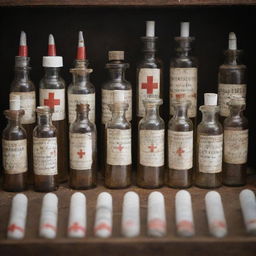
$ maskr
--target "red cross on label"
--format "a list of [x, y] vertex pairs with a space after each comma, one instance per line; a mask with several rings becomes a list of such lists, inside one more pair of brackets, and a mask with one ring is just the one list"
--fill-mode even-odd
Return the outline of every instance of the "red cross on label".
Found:
[[81, 148], [79, 152], [77, 152], [77, 153], [80, 159], [82, 159], [85, 154], [85, 153]]
[[76, 231], [81, 231], [85, 232], [85, 228], [83, 226], [79, 225], [80, 224], [76, 222], [74, 223], [69, 227], [69, 231], [73, 231], [78, 232]]
[[49, 93], [48, 95], [48, 99], [44, 99], [44, 105], [51, 107], [49, 108], [54, 108], [56, 104], [57, 105], [60, 105], [60, 99], [54, 99], [54, 97], [55, 93]]
[[181, 94], [176, 94], [176, 99], [180, 99], [185, 97], [185, 93]]
[[154, 152], [154, 148], [155, 149], [158, 147], [153, 145], [155, 144], [151, 144], [151, 145], [147, 147], [150, 149], [150, 152]]
[[182, 155], [185, 151], [180, 147], [176, 152], [179, 156], [183, 156]]
[[8, 231], [13, 232], [16, 230], [21, 231], [19, 232], [24, 232], [24, 229], [14, 224], [12, 224], [8, 227]]
[[147, 81], [146, 83], [142, 83], [142, 89], [146, 89], [147, 90], [147, 94], [151, 94], [153, 93], [153, 89], [157, 89], [158, 87], [158, 83], [153, 83], [153, 76], [147, 76]]
[[119, 151], [120, 153], [122, 151], [124, 147], [123, 148], [121, 144], [120, 143], [118, 147], [116, 147]]

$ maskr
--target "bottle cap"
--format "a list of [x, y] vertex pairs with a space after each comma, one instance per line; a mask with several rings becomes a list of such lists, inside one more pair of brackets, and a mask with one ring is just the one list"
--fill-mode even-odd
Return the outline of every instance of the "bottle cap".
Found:
[[217, 106], [217, 103], [218, 95], [214, 93], [205, 93], [204, 96], [204, 105], [208, 105]]
[[26, 33], [23, 31], [22, 30], [20, 36], [20, 40], [19, 51], [18, 56], [25, 57], [29, 56], [28, 55], [28, 49], [27, 44]]
[[76, 60], [85, 60], [86, 58], [85, 47], [84, 43], [83, 32], [81, 31], [79, 31], [78, 44], [77, 51], [77, 55]]
[[154, 37], [155, 35], [155, 21], [146, 21], [146, 37]]
[[20, 100], [21, 102], [20, 97], [20, 95], [10, 94], [9, 105], [9, 109], [12, 110], [20, 110]]
[[188, 22], [181, 22], [180, 27], [180, 36], [183, 37], [189, 37], [189, 31], [190, 23]]
[[230, 32], [229, 35], [229, 50], [237, 50], [237, 40], [236, 36], [234, 32]]
[[52, 113], [53, 112], [53, 108], [52, 110], [49, 106], [39, 106], [36, 108], [36, 112], [39, 113], [49, 113], [47, 112]]
[[124, 60], [124, 51], [109, 51], [108, 54], [109, 61], [116, 60]]
[[151, 106], [156, 105], [161, 105], [163, 104], [163, 100], [160, 98], [154, 98], [156, 99], [152, 98], [153, 99], [149, 98], [147, 98], [143, 100], [144, 105], [153, 105]]
[[76, 111], [80, 113], [80, 112], [89, 111], [90, 111], [90, 105], [88, 104], [77, 104], [76, 107]]

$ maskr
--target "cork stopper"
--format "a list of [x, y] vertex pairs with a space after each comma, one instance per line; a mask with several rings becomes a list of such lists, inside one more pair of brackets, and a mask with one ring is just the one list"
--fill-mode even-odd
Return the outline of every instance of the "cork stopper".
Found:
[[88, 104], [77, 104], [76, 107], [76, 111], [79, 113], [86, 112], [90, 111], [90, 105]]
[[185, 38], [189, 37], [189, 33], [190, 23], [188, 22], [181, 22], [180, 27], [180, 36], [183, 37], [187, 37]]
[[116, 60], [124, 60], [124, 51], [109, 51], [108, 54], [109, 61]]
[[205, 93], [204, 96], [204, 105], [211, 106], [217, 106], [217, 103], [218, 95], [214, 93]]
[[20, 95], [11, 94], [10, 96], [9, 103], [9, 108], [10, 110], [14, 110], [16, 111], [20, 110], [20, 104], [21, 100], [20, 99]]
[[236, 36], [234, 32], [230, 32], [229, 35], [229, 50], [237, 50], [237, 40]]
[[146, 37], [154, 37], [155, 35], [155, 21], [146, 21]]
[[110, 110], [113, 111], [127, 111], [129, 106], [129, 104], [124, 102], [116, 102], [112, 104], [110, 104], [108, 105]]

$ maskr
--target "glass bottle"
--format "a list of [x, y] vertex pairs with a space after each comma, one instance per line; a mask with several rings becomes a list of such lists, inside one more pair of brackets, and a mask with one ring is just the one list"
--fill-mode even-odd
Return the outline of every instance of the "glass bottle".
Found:
[[186, 188], [192, 186], [193, 170], [193, 125], [192, 121], [188, 117], [188, 110], [191, 104], [188, 100], [174, 100], [173, 103], [175, 113], [169, 122], [168, 127], [168, 164], [167, 179], [166, 184], [171, 187], [178, 188]]
[[76, 120], [70, 125], [70, 130], [69, 134], [70, 140], [70, 164], [69, 183], [71, 188], [78, 189], [86, 189], [91, 188], [96, 186], [96, 177], [97, 173], [96, 166], [96, 154], [97, 156], [96, 147], [96, 128], [95, 124], [91, 122], [88, 118], [90, 109], [88, 104], [77, 104], [76, 112], [77, 112]]
[[156, 188], [162, 186], [164, 182], [164, 151], [165, 125], [163, 119], [159, 115], [159, 106], [163, 103], [162, 99], [145, 99], [144, 102], [145, 110], [145, 114], [143, 119], [139, 123], [138, 129], [139, 135], [139, 146], [137, 178], [137, 182], [138, 186], [145, 188]]
[[222, 168], [223, 134], [223, 130], [222, 126], [218, 120], [219, 105], [217, 107], [217, 94], [209, 93], [205, 93], [205, 104], [199, 108], [202, 113], [202, 120], [197, 129], [197, 154], [196, 163], [197, 161], [196, 186], [204, 188], [213, 188], [220, 187], [222, 183]]
[[153, 99], [162, 98], [162, 61], [156, 57], [156, 45], [157, 37], [153, 36], [155, 35], [154, 27], [155, 23], [154, 21], [147, 21], [146, 26], [147, 24], [146, 36], [141, 38], [144, 45], [142, 52], [143, 52], [143, 59], [138, 63], [137, 68], [137, 114], [138, 122], [143, 116], [144, 118], [145, 110], [143, 100], [148, 98]]
[[[58, 182], [57, 178], [58, 170], [59, 169], [57, 160], [58, 156], [57, 133], [57, 129], [52, 123], [51, 116], [52, 118], [52, 110], [47, 106], [41, 106], [36, 109], [38, 120], [38, 124], [34, 130], [33, 139], [34, 177], [34, 187], [35, 191], [44, 192], [48, 192], [56, 190], [58, 187]], [[63, 150], [61, 147], [59, 151]]]
[[125, 114], [129, 107], [127, 103], [114, 103], [109, 106], [112, 113], [112, 117], [111, 121], [107, 122], [105, 130], [106, 146], [106, 155], [105, 178], [105, 185], [109, 188], [125, 188], [131, 184], [131, 166], [132, 162], [131, 151], [131, 127], [130, 123], [126, 120]]
[[230, 113], [229, 117], [226, 118], [224, 122], [224, 147], [223, 170], [223, 184], [233, 186], [238, 186], [245, 185], [247, 176], [246, 174], [247, 168], [248, 139], [248, 120], [244, 117], [243, 112], [245, 108], [245, 98], [232, 97], [230, 103], [229, 102]]
[[225, 59], [224, 64], [219, 67], [219, 73], [218, 78], [219, 82], [218, 87], [218, 92], [220, 111], [220, 119], [223, 124], [224, 119], [229, 116], [229, 108], [228, 103], [233, 96], [242, 97], [246, 98], [246, 92], [247, 88], [246, 83], [246, 66], [241, 63], [241, 59], [242, 51], [237, 49], [237, 42], [235, 33], [231, 32], [229, 35], [229, 49], [225, 51]]

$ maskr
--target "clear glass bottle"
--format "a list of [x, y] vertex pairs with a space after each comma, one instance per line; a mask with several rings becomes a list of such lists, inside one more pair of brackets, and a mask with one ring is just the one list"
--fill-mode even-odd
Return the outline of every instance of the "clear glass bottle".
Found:
[[145, 99], [144, 102], [145, 110], [145, 114], [143, 119], [139, 122], [138, 131], [139, 135], [138, 146], [139, 150], [138, 155], [137, 182], [137, 185], [144, 188], [154, 188], [161, 187], [164, 182], [164, 163], [165, 125], [163, 120], [159, 114], [159, 106], [163, 103], [162, 99]]
[[96, 141], [97, 136], [96, 133], [96, 128], [95, 124], [91, 122], [88, 118], [90, 109], [88, 104], [77, 104], [76, 112], [77, 114], [76, 119], [70, 126], [69, 136], [70, 140], [70, 162], [69, 183], [70, 187], [76, 189], [86, 189], [91, 188], [96, 186], [96, 177], [97, 173], [96, 158], [97, 154]]
[[188, 100], [174, 100], [173, 103], [175, 113], [169, 122], [168, 127], [168, 167], [166, 184], [171, 187], [178, 188], [186, 188], [192, 186], [193, 170], [193, 125], [192, 121], [188, 117], [188, 110], [191, 104]]
[[[57, 176], [59, 167], [58, 166], [58, 162], [57, 160], [58, 156], [57, 133], [57, 129], [52, 123], [51, 116], [52, 118], [52, 110], [47, 106], [41, 106], [36, 109], [38, 120], [38, 124], [34, 130], [33, 139], [34, 177], [34, 187], [35, 191], [44, 192], [48, 192], [56, 190], [58, 187], [58, 181]], [[61, 147], [59, 151], [64, 150]]]
[[237, 49], [237, 43], [236, 36], [232, 31], [229, 35], [229, 49], [225, 51], [225, 59], [224, 64], [219, 67], [219, 73], [218, 78], [219, 82], [218, 87], [218, 92], [220, 111], [220, 119], [223, 124], [224, 119], [229, 116], [229, 108], [228, 103], [233, 96], [242, 97], [246, 98], [246, 92], [247, 88], [246, 83], [246, 65], [242, 64], [241, 59], [242, 51]]
[[105, 177], [105, 185], [109, 188], [123, 188], [128, 187], [131, 183], [131, 166], [132, 162], [131, 149], [131, 124], [126, 120], [125, 114], [129, 107], [127, 103], [114, 103], [109, 106], [112, 113], [112, 117], [111, 121], [107, 122], [105, 130], [106, 136], [105, 134], [106, 142], [105, 141], [106, 149], [106, 154]]
[[230, 115], [224, 121], [224, 147], [223, 170], [223, 184], [233, 186], [241, 186], [246, 184], [247, 173], [246, 175], [247, 167], [248, 139], [248, 120], [244, 117], [243, 112], [245, 108], [245, 98], [232, 97], [229, 105], [230, 111]]
[[27, 139], [26, 132], [21, 123], [21, 120], [24, 115], [24, 110], [5, 110], [4, 113], [7, 119], [8, 119], [8, 123], [6, 127], [3, 131], [2, 138], [2, 147], [4, 175], [3, 182], [3, 189], [7, 191], [15, 192], [24, 191], [27, 187], [27, 172], [28, 168], [27, 153]]
[[222, 166], [223, 144], [223, 130], [222, 126], [218, 120], [219, 106], [217, 106], [217, 94], [209, 93], [205, 93], [205, 104], [199, 108], [202, 113], [202, 120], [197, 129], [197, 140], [196, 175], [196, 186], [203, 188], [213, 188], [220, 187], [222, 183]]

